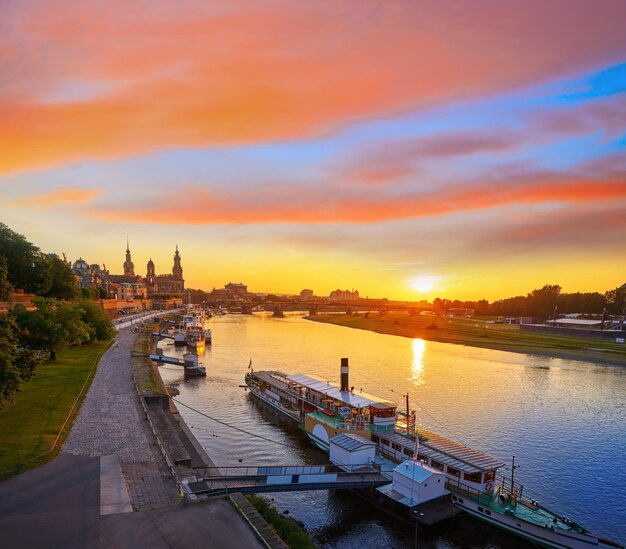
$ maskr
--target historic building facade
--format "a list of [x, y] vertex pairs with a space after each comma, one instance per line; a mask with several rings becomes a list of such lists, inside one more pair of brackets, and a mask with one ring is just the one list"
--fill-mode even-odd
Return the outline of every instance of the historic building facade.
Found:
[[110, 289], [110, 280], [109, 273], [105, 266], [102, 268], [97, 264], [89, 264], [81, 257], [73, 263], [71, 267], [76, 279], [77, 288], [83, 288], [88, 289], [92, 288], [97, 289], [102, 288], [108, 293]]
[[182, 295], [185, 288], [180, 254], [177, 246], [173, 257], [174, 263], [172, 269], [172, 274], [165, 274], [157, 275], [154, 263], [151, 258], [147, 264], [147, 270], [145, 280], [148, 297], [156, 295]]

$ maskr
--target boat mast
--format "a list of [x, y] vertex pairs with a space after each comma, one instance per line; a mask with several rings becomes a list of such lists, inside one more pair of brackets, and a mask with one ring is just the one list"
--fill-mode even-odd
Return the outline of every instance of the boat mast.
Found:
[[515, 456], [512, 456], [511, 478], [511, 486], [510, 490], [511, 496], [514, 492], [514, 476], [516, 467], [515, 464]]
[[409, 411], [410, 413], [409, 406], [409, 396], [408, 391], [405, 395], [406, 403], [406, 433], [408, 436], [410, 431], [409, 418]]

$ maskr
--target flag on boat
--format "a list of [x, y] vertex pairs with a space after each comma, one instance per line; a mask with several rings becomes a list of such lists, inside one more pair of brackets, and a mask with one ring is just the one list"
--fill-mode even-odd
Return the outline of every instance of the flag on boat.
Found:
[[419, 442], [419, 437], [416, 429], [415, 446], [413, 456], [413, 461], [417, 461], [418, 460]]

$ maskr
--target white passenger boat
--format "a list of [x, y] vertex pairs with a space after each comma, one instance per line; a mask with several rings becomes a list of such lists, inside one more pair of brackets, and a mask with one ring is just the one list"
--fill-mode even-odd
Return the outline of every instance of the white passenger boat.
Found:
[[[343, 434], [375, 443], [377, 459], [386, 459], [400, 465], [394, 469], [390, 484], [377, 489], [380, 494], [401, 518], [417, 518], [419, 507], [428, 501], [425, 487], [428, 478], [438, 478], [441, 489], [433, 493], [432, 498], [445, 496], [454, 505], [480, 520], [544, 547], [559, 548], [622, 547], [617, 544], [593, 534], [574, 521], [548, 510], [537, 501], [524, 499], [522, 486], [498, 474], [504, 463], [480, 452], [431, 432], [417, 428], [408, 413], [398, 413], [396, 404], [349, 386], [348, 359], [341, 359], [341, 381], [339, 385], [314, 376], [301, 374], [288, 375], [277, 371], [250, 371], [246, 376], [246, 383], [252, 394], [287, 416], [298, 422], [313, 444], [332, 455], [334, 439]], [[407, 497], [409, 484], [414, 491], [422, 497]]]

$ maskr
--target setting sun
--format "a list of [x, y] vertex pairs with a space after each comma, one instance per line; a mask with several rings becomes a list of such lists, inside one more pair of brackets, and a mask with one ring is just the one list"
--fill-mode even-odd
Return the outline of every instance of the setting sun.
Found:
[[420, 275], [415, 277], [410, 280], [410, 284], [413, 289], [421, 293], [425, 293], [433, 290], [438, 279], [438, 277], [431, 275]]

